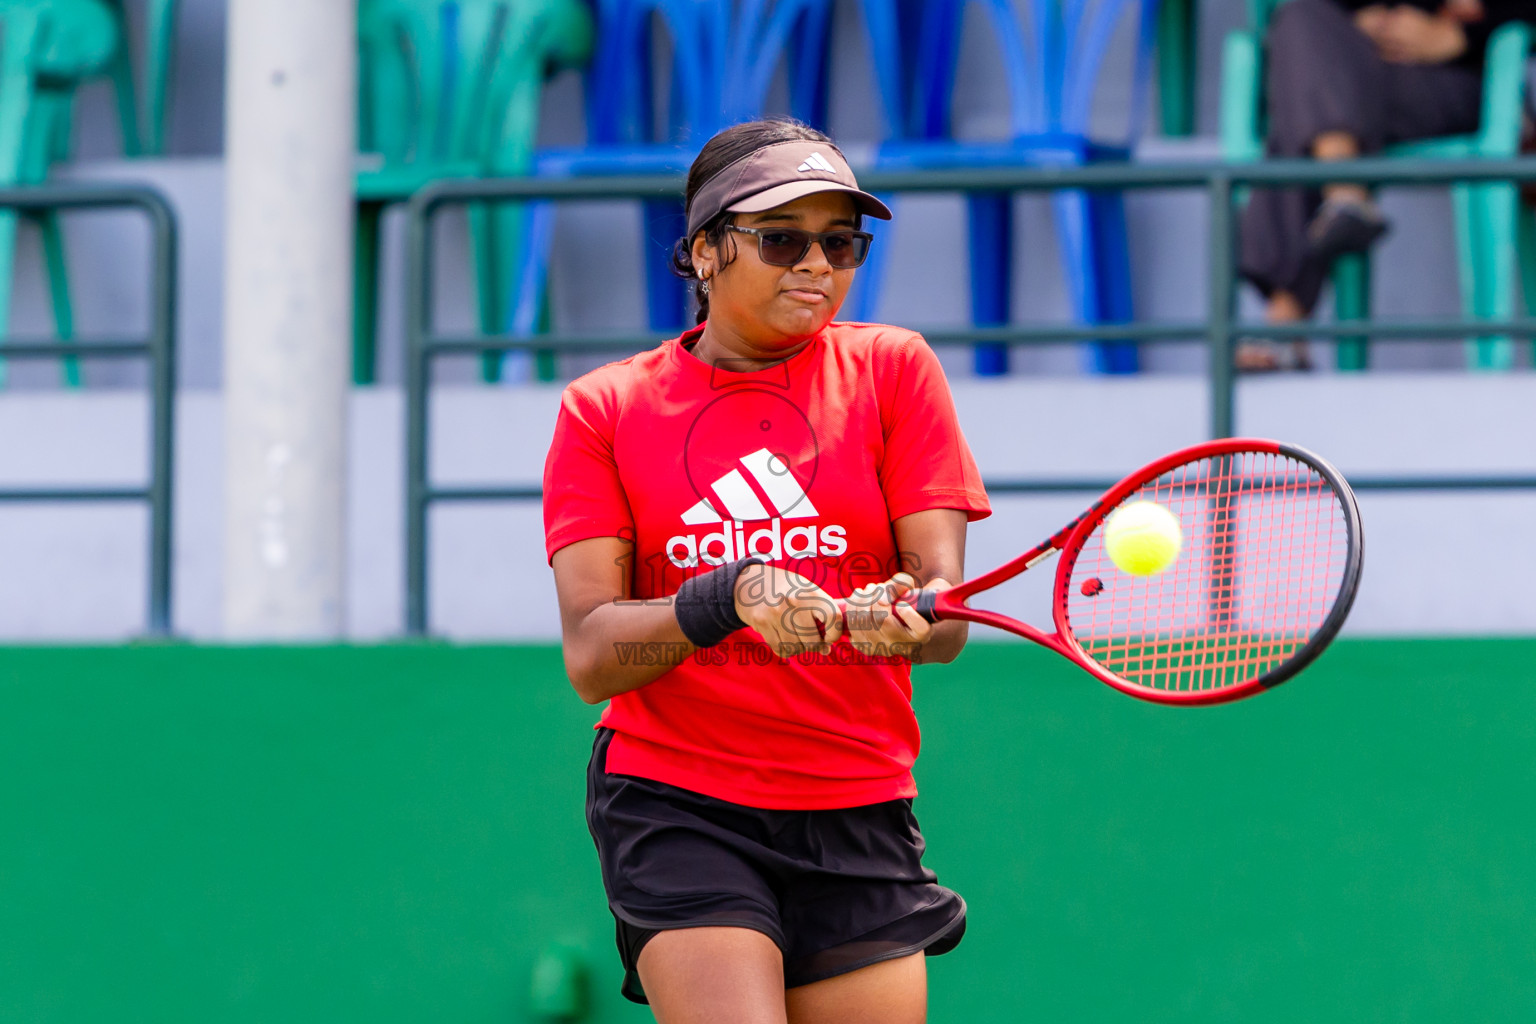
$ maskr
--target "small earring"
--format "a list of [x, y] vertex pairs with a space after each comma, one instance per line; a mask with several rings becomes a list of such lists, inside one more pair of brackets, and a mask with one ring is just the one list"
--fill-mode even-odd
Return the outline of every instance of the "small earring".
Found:
[[709, 294], [710, 288], [710, 280], [707, 278], [701, 278], [699, 288], [705, 295]]

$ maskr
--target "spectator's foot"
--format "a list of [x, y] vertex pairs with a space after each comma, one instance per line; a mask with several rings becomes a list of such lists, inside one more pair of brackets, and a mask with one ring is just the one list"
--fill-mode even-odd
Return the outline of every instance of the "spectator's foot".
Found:
[[1306, 341], [1278, 342], [1267, 339], [1250, 339], [1239, 339], [1234, 351], [1234, 369], [1240, 373], [1255, 373], [1309, 371], [1313, 369]]
[[1307, 227], [1309, 254], [1326, 265], [1346, 253], [1365, 252], [1389, 230], [1390, 225], [1372, 200], [1349, 199], [1326, 199]]

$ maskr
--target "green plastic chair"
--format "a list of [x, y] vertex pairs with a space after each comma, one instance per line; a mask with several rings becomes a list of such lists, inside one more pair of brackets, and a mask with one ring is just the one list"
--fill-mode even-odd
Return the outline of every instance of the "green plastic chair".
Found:
[[[361, 106], [360, 147], [383, 155], [382, 169], [359, 174], [353, 376], [358, 385], [376, 380], [376, 324], [380, 222], [385, 206], [403, 201], [428, 182], [444, 178], [521, 175], [531, 171], [540, 100], [545, 81], [559, 69], [581, 66], [591, 55], [595, 27], [588, 7], [579, 0], [363, 0], [359, 8]], [[522, 261], [525, 233], [524, 204], [473, 204], [469, 211], [480, 331], [499, 334], [507, 328], [509, 280]], [[500, 378], [500, 353], [482, 356], [482, 377], [489, 382]], [[554, 378], [553, 354], [541, 354], [540, 377]]]
[[[104, 71], [119, 44], [112, 16], [98, 0], [0, 0], [0, 184], [7, 186], [43, 183], [53, 162], [67, 147], [75, 89], [81, 81]], [[74, 338], [74, 327], [62, 233], [54, 210], [24, 214], [40, 227], [56, 332], [61, 341]], [[0, 337], [8, 334], [18, 212], [0, 209]], [[77, 388], [81, 382], [78, 360], [68, 356], [63, 360], [65, 384]], [[0, 360], [0, 384], [5, 380], [5, 366]]]
[[[1536, 245], [1536, 229], [1529, 214], [1520, 215], [1517, 186], [1507, 183], [1455, 185], [1451, 187], [1456, 225], [1460, 284], [1464, 314], [1473, 319], [1505, 319], [1514, 316], [1514, 280], [1522, 234]], [[1526, 64], [1531, 44], [1531, 27], [1511, 22], [1494, 31], [1486, 55], [1481, 121], [1478, 133], [1423, 140], [1389, 147], [1386, 157], [1450, 159], [1515, 157], [1518, 153]], [[1221, 105], [1221, 141], [1226, 160], [1253, 161], [1263, 158], [1262, 93], [1262, 36], [1278, 0], [1249, 0], [1250, 30], [1229, 34], [1224, 45]], [[1370, 311], [1370, 268], [1366, 256], [1341, 258], [1332, 272], [1336, 316], [1341, 320], [1366, 318]], [[1468, 364], [1479, 369], [1506, 369], [1513, 364], [1513, 343], [1506, 337], [1481, 337], [1468, 341]], [[1369, 362], [1366, 338], [1340, 338], [1336, 359], [1340, 370], [1363, 370]], [[1536, 296], [1536, 270], [1522, 265], [1527, 306]]]
[[[116, 51], [107, 72], [113, 83], [125, 154], [131, 157], [164, 155], [164, 128], [174, 47], [175, 25], [180, 0], [147, 0], [142, 89], [136, 82], [129, 41], [131, 37], [124, 0], [106, 0], [123, 43]], [[141, 110], [138, 100], [141, 90], [145, 98]]]
[[1198, 78], [1198, 13], [1196, 0], [1161, 0], [1156, 27], [1157, 35], [1156, 54], [1160, 129], [1163, 135], [1169, 137], [1188, 137], [1194, 133], [1196, 93]]

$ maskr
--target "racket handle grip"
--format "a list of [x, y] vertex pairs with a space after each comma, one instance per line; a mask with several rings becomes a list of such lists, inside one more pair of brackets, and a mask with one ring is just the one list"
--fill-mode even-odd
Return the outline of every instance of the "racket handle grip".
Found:
[[923, 619], [930, 623], [935, 623], [940, 621], [936, 611], [937, 591], [922, 589], [915, 592], [915, 600], [913, 594], [907, 594], [905, 600], [910, 602], [912, 606]]
[[[938, 592], [926, 589], [906, 593], [897, 603], [898, 606], [910, 608], [928, 622], [933, 623], [940, 621], [936, 608]], [[843, 630], [847, 631], [846, 604], [843, 599], [836, 599], [835, 604], [838, 612], [843, 621]]]

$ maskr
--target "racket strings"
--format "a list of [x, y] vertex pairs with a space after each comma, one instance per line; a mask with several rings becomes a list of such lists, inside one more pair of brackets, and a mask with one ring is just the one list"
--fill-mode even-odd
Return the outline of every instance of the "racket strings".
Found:
[[1346, 514], [1339, 495], [1310, 464], [1281, 453], [1241, 452], [1197, 460], [1179, 467], [1125, 497], [1124, 502], [1152, 501], [1168, 509], [1179, 521], [1184, 545], [1175, 563], [1157, 575], [1135, 576], [1119, 570], [1104, 549], [1102, 523], [1087, 539], [1072, 565], [1067, 594], [1066, 623], [1082, 649], [1101, 666], [1135, 685], [1162, 692], [1203, 692], [1237, 686], [1269, 673], [1297, 654], [1322, 626], [1339, 595], [1349, 554]]

